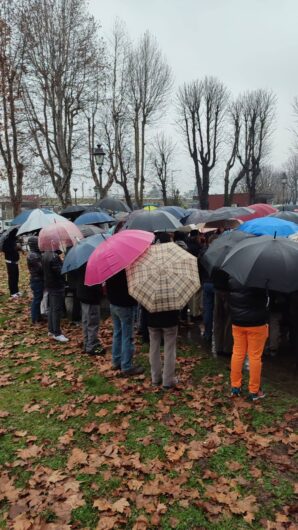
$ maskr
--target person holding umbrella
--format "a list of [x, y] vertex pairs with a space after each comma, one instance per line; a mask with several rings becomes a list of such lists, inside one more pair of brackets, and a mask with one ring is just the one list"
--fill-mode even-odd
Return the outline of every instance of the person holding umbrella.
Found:
[[29, 251], [27, 258], [27, 264], [30, 276], [30, 286], [33, 293], [33, 297], [31, 307], [31, 316], [32, 324], [35, 324], [41, 321], [41, 313], [40, 306], [43, 296], [44, 284], [43, 277], [42, 256], [38, 246], [38, 236], [31, 236], [28, 240]]
[[231, 393], [232, 397], [240, 396], [241, 392], [242, 374], [242, 369], [247, 354], [249, 362], [249, 400], [256, 401], [265, 397], [265, 393], [261, 390], [261, 381], [262, 359], [265, 344], [268, 337], [268, 297], [265, 289], [251, 288], [242, 287], [237, 280], [230, 278], [229, 282], [230, 292], [230, 306], [232, 322], [233, 346], [233, 350], [231, 362]]
[[48, 293], [49, 299], [48, 322], [48, 336], [61, 343], [65, 343], [69, 341], [69, 339], [65, 337], [61, 330], [60, 324], [61, 320], [64, 301], [65, 284], [64, 279], [61, 273], [62, 269], [63, 263], [60, 257], [61, 252], [59, 249], [55, 251], [45, 251], [42, 258], [44, 277], [44, 286]]
[[14, 300], [18, 299], [22, 294], [19, 290], [19, 268], [18, 264], [19, 260], [19, 253], [20, 247], [17, 241], [16, 233], [17, 229], [13, 228], [10, 232], [7, 237], [4, 238], [2, 246], [2, 250], [4, 254], [6, 264], [8, 279], [8, 285], [10, 293], [11, 298]]

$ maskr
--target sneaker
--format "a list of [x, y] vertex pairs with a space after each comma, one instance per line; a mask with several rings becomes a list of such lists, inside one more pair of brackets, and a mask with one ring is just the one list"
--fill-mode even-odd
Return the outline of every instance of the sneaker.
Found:
[[131, 368], [127, 370], [123, 370], [121, 373], [122, 376], [125, 377], [139, 375], [143, 374], [144, 370], [141, 366], [132, 366]]
[[152, 386], [157, 387], [161, 385], [162, 384], [162, 380], [160, 380], [156, 382], [152, 382]]
[[248, 399], [250, 400], [248, 401], [257, 401], [261, 399], [265, 398], [266, 394], [261, 389], [256, 393], [249, 393]]
[[172, 383], [173, 384], [167, 385], [163, 385], [163, 389], [166, 390], [175, 389], [177, 386], [179, 382], [178, 378], [174, 378], [174, 379]]
[[88, 352], [87, 353], [91, 356], [104, 356], [106, 353], [106, 351], [104, 347], [100, 345], [97, 345], [92, 351]]
[[19, 294], [17, 293], [13, 294], [9, 297], [14, 300], [15, 300], [19, 298]]
[[120, 371], [121, 369], [121, 365], [112, 365], [111, 369], [114, 371]]
[[62, 333], [61, 335], [55, 336], [53, 335], [54, 340], [59, 341], [57, 342], [65, 343], [69, 341], [68, 337], [67, 339]]
[[54, 334], [50, 332], [48, 332], [48, 337], [50, 338], [54, 338]]
[[231, 397], [240, 397], [241, 393], [241, 388], [236, 387], [232, 387], [231, 390]]

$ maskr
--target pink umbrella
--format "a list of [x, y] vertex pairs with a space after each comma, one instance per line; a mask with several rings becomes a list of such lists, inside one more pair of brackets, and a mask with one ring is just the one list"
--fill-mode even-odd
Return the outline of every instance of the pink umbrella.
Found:
[[152, 233], [140, 230], [125, 230], [114, 235], [101, 244], [91, 255], [87, 264], [85, 279], [85, 285], [91, 285], [100, 284], [135, 262], [146, 250], [151, 244], [154, 238], [154, 234]]
[[272, 205], [260, 203], [255, 204], [249, 205], [249, 209], [250, 208], [255, 211], [254, 212], [250, 214], [244, 216], [240, 216], [236, 218], [238, 219], [245, 222], [246, 221], [257, 218], [267, 216], [273, 213], [277, 212], [277, 209], [272, 206]]
[[64, 250], [68, 247], [72, 247], [76, 244], [78, 240], [83, 239], [83, 236], [79, 229], [76, 225], [70, 221], [66, 220], [54, 223], [42, 229], [39, 234], [38, 240], [38, 244], [41, 251], [49, 251]]

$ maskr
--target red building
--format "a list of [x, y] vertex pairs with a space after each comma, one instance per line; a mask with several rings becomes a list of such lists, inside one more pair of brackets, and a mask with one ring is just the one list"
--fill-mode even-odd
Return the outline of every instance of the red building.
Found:
[[[209, 208], [210, 210], [214, 210], [216, 209], [224, 206], [224, 195], [222, 194], [212, 194], [214, 195], [209, 195]], [[248, 206], [249, 204], [249, 194], [247, 193], [235, 193], [233, 197], [232, 207], [233, 206]]]

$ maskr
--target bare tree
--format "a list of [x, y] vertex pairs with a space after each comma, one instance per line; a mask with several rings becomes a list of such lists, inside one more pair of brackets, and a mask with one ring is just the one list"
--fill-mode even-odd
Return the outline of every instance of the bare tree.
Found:
[[88, 101], [89, 95], [88, 86], [95, 69], [102, 67], [98, 56], [97, 25], [87, 11], [85, 0], [28, 0], [22, 10], [21, 30], [26, 36], [28, 43], [26, 58], [28, 63], [24, 88], [24, 98], [31, 134], [35, 143], [36, 153], [40, 158], [44, 167], [49, 174], [56, 194], [63, 205], [71, 203], [70, 182], [73, 171], [73, 164], [75, 152], [79, 156], [78, 148], [82, 139], [82, 129], [80, 116]]
[[208, 209], [208, 199], [210, 183], [210, 174], [216, 164], [223, 131], [223, 119], [225, 115], [228, 99], [228, 94], [226, 88], [220, 81], [213, 77], [207, 77], [203, 80], [198, 80], [191, 83], [185, 84], [179, 89], [178, 96], [178, 107], [180, 119], [179, 123], [186, 141], [189, 153], [193, 161], [195, 170], [195, 175], [201, 209]]
[[0, 8], [0, 98], [1, 102], [0, 109], [0, 154], [4, 167], [3, 175], [8, 182], [8, 186], [13, 209], [15, 216], [19, 213], [21, 207], [25, 165], [25, 146], [28, 138], [24, 118], [22, 100], [21, 83], [24, 70], [24, 57], [26, 42], [21, 34], [17, 31], [16, 22], [17, 15], [15, 2], [12, 0], [2, 0]]
[[165, 107], [170, 91], [172, 84], [172, 74], [169, 66], [163, 56], [154, 38], [146, 31], [136, 48], [130, 51], [128, 62], [127, 77], [128, 82], [127, 101], [129, 115], [133, 128], [134, 172], [134, 190], [135, 200], [138, 206], [142, 206], [143, 202], [145, 181], [145, 155], [146, 133], [148, 126]]
[[[225, 180], [225, 202], [227, 205], [231, 203], [238, 184], [244, 179], [251, 204], [255, 202], [257, 189], [257, 182], [261, 172], [261, 166], [265, 161], [270, 148], [270, 140], [274, 119], [276, 98], [270, 91], [259, 89], [260, 90], [250, 91], [239, 97], [230, 110], [230, 115], [232, 119], [234, 142], [232, 151], [234, 155], [237, 148], [237, 159], [239, 163], [237, 171], [231, 183], [229, 178]], [[236, 163], [234, 157], [232, 162]]]
[[152, 143], [152, 149], [150, 156], [152, 166], [155, 178], [154, 177], [154, 182], [156, 182], [161, 192], [163, 200], [164, 205], [168, 205], [169, 191], [169, 186], [171, 185], [170, 178], [171, 167], [173, 162], [173, 157], [175, 149], [175, 145], [171, 138], [166, 137], [165, 133], [161, 133], [156, 135]]
[[132, 139], [127, 102], [127, 90], [128, 86], [127, 75], [128, 64], [130, 49], [130, 42], [124, 24], [120, 21], [116, 20], [113, 29], [108, 49], [109, 55], [110, 70], [107, 79], [107, 84], [106, 95], [101, 110], [99, 122], [99, 129], [103, 138], [107, 151], [109, 166], [108, 174], [110, 179], [122, 188], [127, 203], [132, 209], [132, 199], [131, 195], [132, 179], [131, 173], [132, 161], [131, 143]]

